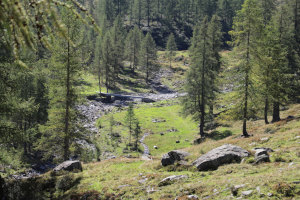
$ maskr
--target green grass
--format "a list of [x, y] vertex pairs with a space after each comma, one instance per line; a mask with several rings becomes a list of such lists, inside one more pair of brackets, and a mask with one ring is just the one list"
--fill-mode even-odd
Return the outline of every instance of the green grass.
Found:
[[[76, 187], [67, 192], [68, 194], [94, 190], [99, 192], [102, 196], [111, 197], [115, 195], [119, 198], [126, 199], [142, 199], [146, 198], [159, 199], [173, 199], [178, 196], [183, 199], [187, 199], [187, 194], [196, 194], [201, 199], [207, 196], [211, 196], [211, 199], [227, 199], [231, 194], [230, 188], [235, 185], [245, 184], [245, 187], [239, 190], [238, 195], [241, 196], [241, 191], [250, 190], [254, 191], [252, 195], [246, 199], [260, 199], [259, 195], [255, 188], [259, 186], [263, 194], [271, 193], [274, 195], [267, 199], [297, 199], [300, 194], [300, 189], [299, 184], [293, 184], [294, 181], [299, 181], [300, 173], [300, 152], [299, 139], [294, 138], [299, 135], [300, 121], [300, 113], [294, 111], [300, 110], [300, 105], [292, 105], [289, 110], [282, 112], [283, 119], [289, 115], [294, 115], [297, 119], [290, 121], [284, 120], [274, 124], [264, 125], [263, 120], [253, 121], [249, 122], [249, 131], [255, 136], [248, 138], [236, 137], [240, 135], [241, 122], [227, 122], [232, 126], [220, 127], [217, 130], [221, 133], [225, 131], [231, 131], [232, 135], [222, 139], [208, 139], [203, 143], [199, 145], [192, 145], [189, 143], [181, 143], [177, 146], [173, 142], [181, 136], [181, 140], [188, 138], [192, 139], [197, 136], [197, 127], [195, 123], [189, 119], [182, 118], [179, 113], [180, 109], [179, 105], [168, 105], [168, 102], [164, 102], [164, 107], [158, 107], [158, 103], [151, 105], [141, 105], [137, 107], [135, 111], [141, 122], [145, 130], [151, 129], [153, 133], [145, 142], [150, 146], [156, 144], [160, 148], [156, 151], [152, 150], [153, 160], [145, 161], [138, 158], [129, 159], [120, 157], [116, 159], [104, 161], [97, 163], [92, 163], [84, 165], [84, 171], [76, 175], [82, 177], [81, 183]], [[271, 154], [271, 163], [267, 163], [254, 166], [247, 161], [241, 164], [232, 164], [221, 166], [217, 171], [197, 172], [194, 168], [182, 169], [179, 171], [172, 171], [172, 167], [161, 167], [160, 162], [161, 154], [165, 153], [173, 149], [182, 149], [191, 153], [191, 156], [187, 159], [190, 163], [202, 154], [214, 148], [222, 145], [228, 143], [240, 146], [250, 151], [255, 147], [270, 147], [276, 151]], [[188, 175], [188, 179], [182, 180], [167, 186], [158, 187], [158, 183], [164, 178], [172, 175]], [[174, 127], [179, 130], [177, 133], [168, 133], [161, 137], [159, 133], [170, 127]], [[283, 192], [282, 187], [291, 188], [294, 197], [287, 197]], [[114, 114], [116, 120], [122, 121], [126, 111], [122, 111]], [[153, 118], [166, 119], [165, 123], [151, 123]], [[267, 128], [276, 130], [273, 134], [264, 133]], [[145, 192], [152, 187], [156, 192], [150, 193]], [[264, 142], [260, 140], [265, 137], [269, 137], [269, 141]], [[126, 129], [120, 126], [118, 130], [123, 130], [125, 135]], [[146, 178], [145, 183], [139, 183], [139, 181]], [[253, 159], [252, 155], [249, 159]]]

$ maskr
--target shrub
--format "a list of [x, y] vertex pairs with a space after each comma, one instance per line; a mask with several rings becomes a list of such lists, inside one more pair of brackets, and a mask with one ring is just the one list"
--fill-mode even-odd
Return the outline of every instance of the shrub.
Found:
[[285, 196], [285, 197], [289, 197], [294, 196], [294, 187], [293, 187], [288, 184], [284, 182], [281, 182], [279, 183], [274, 186], [274, 190], [279, 194], [281, 194]]
[[74, 186], [79, 183], [80, 179], [80, 178], [75, 179], [74, 175], [72, 174], [68, 174], [64, 176], [58, 180], [56, 184], [56, 188], [59, 190], [66, 191], [73, 187]]

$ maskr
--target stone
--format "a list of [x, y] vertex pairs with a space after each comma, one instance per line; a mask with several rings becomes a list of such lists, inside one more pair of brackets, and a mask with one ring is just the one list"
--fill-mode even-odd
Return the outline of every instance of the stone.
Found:
[[250, 196], [253, 192], [253, 190], [249, 190], [247, 191], [242, 191], [241, 195], [242, 193], [242, 196]]
[[270, 138], [266, 137], [262, 138], [261, 137], [260, 141], [265, 142], [269, 141]]
[[255, 160], [254, 164], [259, 164], [265, 162], [270, 162], [270, 160], [269, 155], [262, 154], [264, 155], [261, 155], [255, 158]]
[[174, 176], [170, 176], [165, 178], [161, 181], [160, 181], [158, 185], [159, 187], [169, 185], [179, 180], [188, 178], [188, 176], [186, 175], [172, 175]]
[[158, 149], [158, 147], [157, 146], [153, 146], [154, 149]]
[[214, 149], [203, 155], [193, 162], [193, 165], [195, 165], [199, 171], [216, 170], [220, 166], [224, 164], [229, 164], [235, 162], [241, 162], [242, 158], [247, 157], [251, 154], [250, 153], [240, 147], [229, 144], [224, 145]]
[[164, 133], [160, 133], [161, 136], [164, 136]]
[[272, 193], [268, 193], [267, 195], [268, 197], [272, 197], [274, 195]]
[[138, 181], [139, 184], [143, 184], [147, 182], [146, 181], [149, 179], [147, 178], [145, 178]]
[[82, 166], [80, 161], [78, 160], [74, 160], [76, 161], [66, 161], [60, 164], [52, 170], [55, 172], [62, 171], [62, 170], [69, 171], [78, 170], [82, 171]]
[[257, 147], [253, 149], [254, 151], [263, 150], [267, 151], [269, 153], [274, 152], [274, 150], [270, 148], [262, 147]]
[[169, 152], [168, 153], [163, 155], [161, 162], [162, 166], [166, 166], [171, 165], [175, 163], [175, 161], [179, 161], [184, 160], [185, 157], [190, 155], [189, 153], [182, 151], [178, 150], [174, 150]]
[[300, 139], [300, 136], [296, 136], [295, 139]]
[[179, 139], [178, 141], [177, 139], [176, 143], [180, 143]]
[[268, 152], [267, 151], [263, 149], [258, 149], [260, 150], [257, 150], [255, 154], [255, 158], [256, 158], [262, 155], [268, 155]]
[[237, 190], [246, 186], [245, 184], [240, 184], [242, 185], [235, 185], [234, 188], [237, 189]]
[[187, 198], [193, 200], [198, 200], [200, 198], [196, 195], [188, 195]]

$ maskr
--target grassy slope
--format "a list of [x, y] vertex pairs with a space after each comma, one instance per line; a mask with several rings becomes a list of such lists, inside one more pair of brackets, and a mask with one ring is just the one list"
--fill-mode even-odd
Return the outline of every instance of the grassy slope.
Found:
[[[254, 191], [258, 185], [262, 193], [266, 194], [270, 191], [275, 195], [269, 199], [293, 199], [290, 197], [286, 197], [275, 188], [280, 183], [285, 183], [294, 188], [293, 192], [299, 195], [300, 189], [299, 185], [293, 185], [292, 181], [299, 181], [300, 173], [300, 150], [299, 139], [294, 138], [299, 135], [300, 125], [300, 105], [292, 105], [290, 109], [282, 113], [283, 118], [293, 114], [297, 119], [288, 122], [284, 120], [275, 124], [265, 125], [262, 120], [249, 122], [249, 130], [255, 136], [245, 139], [239, 138], [240, 133], [237, 128], [241, 126], [241, 122], [235, 122], [232, 127], [220, 127], [220, 130], [225, 129], [232, 130], [233, 135], [220, 140], [208, 139], [204, 144], [189, 146], [183, 149], [193, 154], [189, 158], [189, 163], [202, 154], [214, 148], [227, 143], [238, 145], [250, 151], [253, 147], [268, 147], [272, 148], [276, 151], [271, 154], [271, 163], [262, 164], [257, 166], [253, 166], [249, 164], [253, 158], [249, 158], [244, 164], [233, 164], [222, 166], [217, 171], [202, 172], [198, 172], [193, 168], [176, 171], [172, 171], [172, 167], [161, 168], [160, 163], [160, 157], [163, 151], [167, 152], [168, 148], [160, 150], [161, 152], [153, 153], [153, 160], [149, 161], [144, 161], [138, 158], [130, 159], [126, 158], [122, 158], [84, 165], [84, 171], [76, 175], [82, 177], [81, 184], [66, 193], [82, 192], [91, 190], [95, 190], [104, 195], [109, 196], [118, 195], [125, 199], [144, 199], [148, 198], [159, 199], [174, 199], [177, 195], [182, 197], [188, 194], [195, 194], [202, 198], [213, 193], [214, 189], [218, 190], [218, 194], [214, 195], [211, 199], [222, 199], [231, 195], [230, 186], [241, 184], [247, 184], [241, 191], [250, 189]], [[180, 181], [168, 186], [158, 187], [158, 182], [166, 176], [184, 174], [189, 176], [188, 179]], [[159, 143], [168, 145], [173, 137], [171, 134], [159, 137]], [[146, 142], [151, 146], [156, 137], [157, 136], [153, 135]], [[247, 199], [255, 199], [259, 198], [257, 192]], [[152, 188], [158, 191], [151, 193], [145, 191]], [[145, 183], [139, 183], [138, 181], [145, 178], [148, 178]], [[269, 141], [260, 141], [265, 137], [269, 137]], [[169, 145], [175, 148], [185, 147], [185, 145], [181, 146], [175, 146]], [[271, 130], [275, 133], [264, 133]], [[128, 186], [119, 187], [126, 184]], [[175, 135], [179, 133], [171, 133]], [[294, 199], [298, 199], [295, 195]]]
[[[178, 196], [185, 200], [187, 194], [195, 194], [202, 198], [210, 195], [212, 199], [225, 199], [230, 198], [231, 193], [229, 188], [234, 185], [247, 184], [239, 192], [250, 189], [254, 191], [253, 195], [246, 199], [258, 199], [259, 195], [256, 191], [256, 186], [260, 187], [262, 193], [266, 194], [270, 192], [275, 195], [268, 199], [297, 199], [300, 192], [299, 185], [292, 184], [293, 181], [299, 181], [300, 173], [300, 141], [294, 137], [299, 136], [300, 124], [300, 105], [292, 105], [289, 110], [282, 112], [282, 119], [290, 115], [296, 116], [296, 119], [288, 122], [284, 120], [274, 124], [265, 125], [263, 120], [249, 121], [248, 126], [248, 131], [255, 136], [245, 139], [240, 138], [242, 122], [219, 121], [225, 125], [217, 128], [219, 135], [210, 139], [199, 145], [192, 145], [192, 140], [198, 137], [198, 131], [197, 124], [190, 119], [182, 117], [180, 113], [181, 109], [179, 100], [160, 102], [151, 104], [137, 105], [135, 111], [144, 132], [152, 133], [145, 141], [149, 148], [154, 160], [145, 161], [140, 158], [134, 158], [130, 159], [122, 157], [97, 163], [84, 164], [84, 172], [75, 175], [82, 177], [81, 183], [64, 194], [82, 193], [93, 190], [99, 192], [102, 196], [126, 199], [173, 199]], [[193, 168], [160, 167], [160, 159], [163, 154], [174, 149], [182, 149], [191, 153], [188, 161], [191, 162], [201, 155], [216, 147], [227, 143], [234, 144], [251, 151], [255, 147], [269, 147], [275, 150], [271, 155], [271, 163], [254, 166], [250, 164], [253, 160], [253, 155], [241, 164], [233, 164], [222, 166], [217, 171], [198, 172]], [[121, 110], [113, 113], [115, 120], [122, 123], [113, 130], [121, 135], [125, 143], [128, 137], [128, 131], [124, 125], [124, 117], [127, 110]], [[181, 80], [187, 67], [182, 65], [183, 61], [171, 65], [175, 72], [174, 79], [163, 78], [164, 83], [172, 88], [175, 79]], [[188, 174], [188, 179], [180, 181], [168, 186], [158, 187], [158, 182], [169, 175]], [[108, 121], [110, 116], [106, 115], [100, 119], [102, 127], [101, 135], [106, 135], [109, 131]], [[223, 60], [229, 68], [237, 64], [228, 52], [222, 52]], [[279, 189], [289, 189], [288, 185], [293, 188], [294, 197], [286, 197]], [[158, 52], [162, 67], [169, 67], [163, 52]], [[220, 104], [224, 103], [226, 98], [230, 98], [230, 93], [219, 97]], [[165, 119], [167, 122], [153, 123], [151, 119]], [[122, 155], [123, 143], [117, 150], [117, 154]], [[97, 140], [104, 146], [107, 141], [103, 143], [103, 136]], [[186, 52], [177, 52], [178, 56], [183, 55], [187, 58]], [[166, 132], [171, 128], [176, 128], [178, 132]], [[148, 178], [143, 184], [138, 181]], [[268, 142], [260, 139], [268, 137]], [[154, 145], [158, 146], [157, 150], [153, 149]], [[147, 189], [156, 191], [148, 193]], [[180, 140], [180, 144], [176, 144], [176, 140]], [[280, 182], [283, 186], [277, 187]], [[226, 69], [223, 74], [226, 76]], [[162, 131], [165, 135], [161, 136]]]

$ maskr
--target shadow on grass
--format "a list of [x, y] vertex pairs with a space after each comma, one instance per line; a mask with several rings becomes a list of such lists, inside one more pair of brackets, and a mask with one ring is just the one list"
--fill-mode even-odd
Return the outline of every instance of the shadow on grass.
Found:
[[209, 134], [207, 134], [207, 137], [212, 139], [215, 140], [220, 140], [230, 136], [232, 136], [232, 132], [228, 130], [226, 130], [221, 132], [219, 131], [214, 131]]

